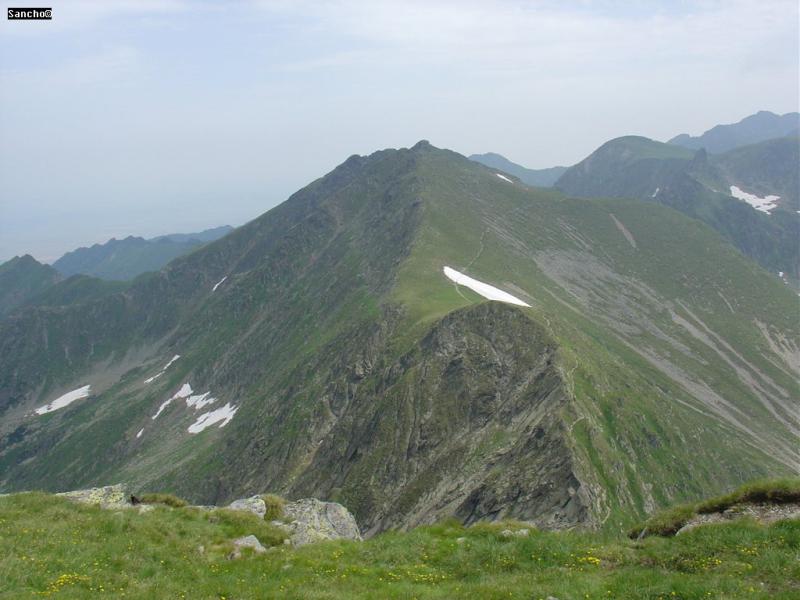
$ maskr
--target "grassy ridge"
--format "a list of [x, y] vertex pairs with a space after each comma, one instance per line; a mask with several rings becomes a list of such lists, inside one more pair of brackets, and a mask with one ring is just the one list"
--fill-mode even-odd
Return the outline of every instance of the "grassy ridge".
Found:
[[[281, 533], [253, 515], [222, 510], [207, 512], [184, 508], [160, 508], [141, 514], [134, 510], [112, 511], [74, 504], [54, 496], [32, 493], [0, 497], [0, 598], [56, 597], [195, 598], [235, 599], [264, 598], [328, 599], [495, 598], [647, 598], [658, 599], [755, 598], [794, 599], [800, 591], [800, 521], [785, 521], [766, 527], [747, 521], [698, 528], [677, 538], [648, 538], [640, 542], [577, 532], [548, 533], [531, 530], [528, 535], [508, 535], [525, 527], [519, 523], [482, 524], [468, 528], [449, 521], [405, 533], [388, 532], [365, 542], [327, 542], [294, 550], [282, 544]], [[227, 560], [233, 538], [252, 533], [273, 550], [263, 555], [246, 554], [241, 560]]]
[[674, 535], [691, 519], [697, 515], [721, 512], [737, 504], [752, 503], [770, 503], [774, 504], [793, 503], [800, 503], [800, 480], [786, 479], [755, 482], [742, 486], [730, 493], [712, 498], [696, 503], [682, 504], [660, 512], [633, 528], [629, 533], [629, 537], [637, 537], [645, 535]]

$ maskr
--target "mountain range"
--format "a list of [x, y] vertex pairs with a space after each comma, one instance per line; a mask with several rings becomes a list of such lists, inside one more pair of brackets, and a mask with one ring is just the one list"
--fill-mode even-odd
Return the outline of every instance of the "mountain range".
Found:
[[[424, 140], [411, 148], [356, 155], [255, 220], [119, 289], [76, 301], [22, 306], [0, 322], [0, 490], [72, 489], [100, 482], [126, 481], [138, 488], [176, 492], [196, 503], [216, 503], [267, 490], [292, 498], [313, 496], [341, 502], [353, 512], [366, 534], [427, 523], [452, 515], [464, 522], [512, 517], [551, 527], [620, 527], [671, 502], [699, 497], [756, 477], [794, 475], [800, 471], [799, 417], [800, 337], [796, 293], [702, 222], [657, 202], [620, 198], [577, 198], [560, 190], [535, 188]], [[562, 175], [558, 187], [584, 190], [581, 174], [594, 170], [610, 195], [629, 192], [615, 184], [616, 161], [647, 164], [630, 175], [647, 192], [662, 173], [690, 186], [713, 161], [676, 146], [627, 139]], [[744, 201], [726, 200], [755, 213]]]
[[708, 224], [743, 252], [774, 273], [789, 276], [795, 283], [800, 275], [800, 196], [798, 192], [797, 166], [800, 162], [800, 137], [786, 137], [741, 147], [719, 155], [711, 155], [702, 150], [695, 151], [637, 136], [627, 136], [609, 141], [581, 162], [567, 170], [555, 184], [557, 188], [572, 196], [593, 197], [625, 197], [663, 204]]
[[82, 274], [109, 280], [130, 280], [145, 272], [157, 271], [173, 259], [192, 251], [206, 243], [221, 238], [233, 229], [229, 226], [223, 226], [195, 233], [185, 234], [170, 234], [149, 239], [132, 236], [119, 240], [113, 238], [107, 242], [89, 247], [82, 247], [67, 253], [53, 263], [53, 268], [66, 277], [77, 274]]
[[762, 110], [734, 124], [716, 126], [697, 138], [683, 134], [663, 143], [640, 136], [625, 136], [608, 141], [575, 166], [536, 170], [527, 169], [497, 154], [471, 155], [470, 159], [513, 176], [530, 185], [557, 188], [572, 196], [632, 198], [667, 205], [711, 226], [741, 251], [794, 287], [800, 288], [800, 176], [800, 137], [798, 133], [800, 113], [788, 113], [781, 116]]
[[800, 135], [800, 113], [794, 112], [778, 115], [769, 111], [760, 111], [733, 124], [717, 125], [696, 137], [684, 133], [670, 139], [668, 143], [681, 146], [693, 150], [705, 149], [709, 153], [723, 153], [745, 145], [753, 144], [780, 137]]

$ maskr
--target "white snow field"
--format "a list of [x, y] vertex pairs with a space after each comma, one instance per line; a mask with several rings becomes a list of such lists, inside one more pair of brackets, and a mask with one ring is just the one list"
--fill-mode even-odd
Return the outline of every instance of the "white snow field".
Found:
[[758, 197], [757, 195], [751, 194], [742, 190], [736, 186], [730, 186], [730, 192], [733, 197], [746, 202], [756, 209], [767, 214], [771, 214], [771, 211], [777, 206], [777, 202], [780, 198], [780, 196], [772, 195], [768, 195], [763, 198]]
[[238, 407], [233, 407], [227, 402], [226, 405], [213, 411], [201, 415], [193, 424], [188, 427], [187, 431], [194, 434], [199, 433], [211, 426], [219, 422], [221, 428], [228, 424], [238, 410]]
[[227, 278], [227, 276], [224, 276], [221, 280], [214, 285], [212, 289], [212, 292], [216, 291], [216, 290]]
[[136, 438], [141, 438], [142, 434], [143, 434], [144, 428], [141, 428], [137, 434], [136, 433]]
[[181, 356], [176, 354], [162, 369], [162, 370], [155, 375], [149, 378], [144, 381], [145, 384], [150, 383], [165, 373], [168, 368]]
[[660, 191], [660, 187], [657, 187], [651, 196], [653, 198], [655, 198], [658, 194]]
[[48, 404], [47, 404], [34, 410], [37, 415], [46, 414], [65, 407], [75, 401], [89, 396], [91, 385], [85, 385], [85, 386], [69, 392], [59, 397]]
[[497, 177], [498, 177], [510, 183], [513, 183], [513, 181], [503, 175], [499, 173], [495, 173]]
[[482, 296], [490, 300], [494, 300], [525, 307], [530, 307], [530, 305], [516, 297], [495, 287], [472, 278], [446, 265], [443, 269], [444, 275], [455, 283], [461, 285], [470, 289]]

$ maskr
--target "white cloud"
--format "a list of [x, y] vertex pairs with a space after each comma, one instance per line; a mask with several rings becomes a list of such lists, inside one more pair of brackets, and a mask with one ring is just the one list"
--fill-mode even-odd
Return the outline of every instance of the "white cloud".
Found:
[[[539, 2], [526, 4], [503, 2], [392, 0], [376, 2], [345, 0], [334, 2], [288, 2], [281, 0], [257, 0], [253, 3], [271, 17], [292, 17], [297, 27], [317, 35], [329, 35], [352, 45], [343, 51], [308, 57], [291, 64], [296, 68], [329, 68], [369, 62], [395, 64], [399, 63], [452, 64], [499, 71], [536, 72], [567, 76], [594, 68], [639, 69], [674, 63], [685, 69], [685, 60], [703, 64], [724, 63], [731, 66], [746, 61], [772, 43], [776, 36], [797, 37], [797, 6], [795, 2], [773, 1], [702, 2], [664, 9], [642, 9], [635, 3], [565, 3]], [[367, 46], [358, 51], [351, 46], [360, 44]]]

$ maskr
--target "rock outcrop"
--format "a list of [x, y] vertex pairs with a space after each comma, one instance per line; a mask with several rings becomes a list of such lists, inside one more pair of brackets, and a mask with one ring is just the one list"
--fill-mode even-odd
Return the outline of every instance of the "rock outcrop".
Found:
[[266, 513], [266, 504], [260, 496], [256, 495], [251, 497], [242, 499], [237, 499], [226, 507], [232, 510], [249, 511], [261, 518], [263, 518]]
[[297, 547], [320, 541], [341, 539], [356, 540], [361, 541], [362, 539], [356, 520], [348, 510], [340, 504], [331, 502], [324, 502], [317, 499], [310, 498], [287, 503], [284, 509], [284, 515], [287, 522], [279, 521], [272, 521], [273, 524], [287, 532], [291, 545]]
[[130, 495], [125, 484], [117, 484], [108, 486], [71, 491], [55, 494], [77, 502], [86, 504], [97, 505], [105, 509], [114, 509], [129, 508], [133, 506], [130, 501]]
[[[281, 529], [287, 534], [288, 543], [295, 547], [326, 540], [344, 539], [361, 541], [362, 537], [356, 521], [352, 514], [342, 505], [334, 502], [325, 502], [312, 497], [286, 503], [283, 509], [283, 519], [271, 521], [272, 525]], [[107, 486], [66, 492], [55, 494], [77, 502], [98, 506], [105, 509], [138, 508], [142, 513], [153, 509], [153, 505], [134, 505], [131, 501], [131, 496], [125, 484]], [[266, 503], [260, 495], [234, 500], [225, 509], [250, 512], [263, 519], [267, 510]], [[241, 557], [241, 548], [252, 548], [257, 554], [266, 551], [255, 536], [251, 535], [235, 540], [233, 558]], [[206, 510], [213, 510], [220, 507], [206, 506], [194, 506]]]
[[738, 504], [719, 512], [695, 515], [678, 530], [676, 535], [681, 535], [699, 526], [708, 524], [729, 522], [736, 519], [749, 518], [766, 525], [785, 519], [800, 519], [800, 503], [793, 502], [782, 504], [765, 503], [757, 504], [752, 503], [744, 504]]

